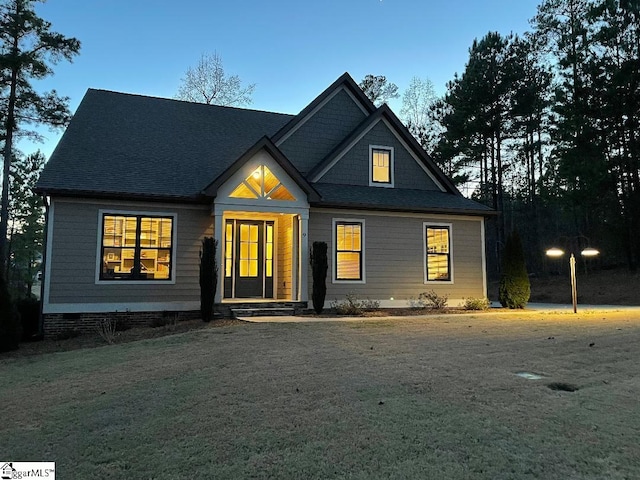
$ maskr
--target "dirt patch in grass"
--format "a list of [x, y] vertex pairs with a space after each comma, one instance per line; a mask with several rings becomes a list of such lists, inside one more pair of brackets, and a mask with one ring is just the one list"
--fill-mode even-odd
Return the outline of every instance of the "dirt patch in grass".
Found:
[[[7, 459], [44, 459], [55, 461], [60, 478], [92, 478], [171, 479], [188, 472], [189, 477], [222, 479], [259, 478], [385, 479], [389, 478], [488, 479], [640, 478], [640, 448], [638, 444], [640, 379], [637, 374], [637, 353], [640, 349], [640, 310], [571, 313], [530, 311], [462, 316], [438, 315], [381, 320], [364, 318], [348, 322], [232, 324], [219, 328], [203, 328], [169, 336], [95, 348], [20, 358], [0, 358], [0, 402], [4, 418], [0, 425], [0, 450]], [[548, 383], [565, 383], [579, 388], [575, 391], [550, 390]], [[531, 380], [517, 376], [516, 372], [537, 372], [543, 379]]]

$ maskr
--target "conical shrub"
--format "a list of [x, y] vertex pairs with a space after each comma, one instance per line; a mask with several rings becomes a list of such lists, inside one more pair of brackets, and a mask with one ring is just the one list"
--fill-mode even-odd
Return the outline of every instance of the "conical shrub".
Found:
[[502, 266], [502, 271], [499, 289], [499, 300], [502, 306], [512, 309], [523, 309], [527, 304], [530, 297], [530, 283], [527, 271], [522, 244], [518, 233], [514, 230], [507, 239], [504, 252]]

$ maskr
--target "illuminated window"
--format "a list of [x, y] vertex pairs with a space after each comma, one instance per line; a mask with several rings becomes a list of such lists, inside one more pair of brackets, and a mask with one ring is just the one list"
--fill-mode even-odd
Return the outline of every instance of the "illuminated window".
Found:
[[230, 195], [231, 198], [255, 199], [264, 198], [271, 200], [295, 201], [295, 198], [289, 191], [270, 170], [267, 166], [261, 165], [236, 187]]
[[425, 227], [426, 275], [426, 281], [430, 282], [445, 281], [451, 281], [451, 229], [450, 225], [430, 225], [426, 224]]
[[233, 222], [226, 222], [225, 245], [225, 277], [231, 278], [232, 274], [233, 262]]
[[100, 280], [171, 280], [173, 251], [172, 246], [173, 225], [174, 219], [169, 217], [115, 214], [105, 214], [102, 218], [102, 232]]
[[239, 243], [240, 247], [239, 260], [239, 277], [258, 277], [258, 266], [259, 258], [258, 254], [259, 248], [259, 229], [258, 225], [252, 224], [241, 224], [239, 228]]
[[393, 173], [394, 155], [393, 148], [387, 147], [370, 146], [370, 186], [393, 186]]
[[359, 281], [363, 280], [363, 264], [362, 260], [363, 246], [363, 222], [335, 221], [335, 280], [342, 281]]

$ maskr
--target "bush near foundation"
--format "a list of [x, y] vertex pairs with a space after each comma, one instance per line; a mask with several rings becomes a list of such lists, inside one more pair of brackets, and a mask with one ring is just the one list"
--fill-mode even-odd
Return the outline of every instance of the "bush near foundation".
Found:
[[21, 336], [21, 328], [19, 315], [12, 301], [4, 276], [0, 274], [0, 352], [5, 352], [18, 349]]

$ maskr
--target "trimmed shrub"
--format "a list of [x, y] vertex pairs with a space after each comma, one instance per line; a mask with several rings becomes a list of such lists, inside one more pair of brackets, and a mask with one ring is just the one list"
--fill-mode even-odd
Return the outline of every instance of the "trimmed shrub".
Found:
[[200, 252], [200, 275], [199, 280], [200, 282], [201, 314], [203, 322], [208, 322], [212, 320], [213, 316], [215, 296], [217, 286], [218, 270], [216, 259], [216, 253], [218, 244], [217, 240], [211, 237], [205, 237], [202, 242], [202, 249]]
[[318, 314], [322, 313], [326, 296], [326, 279], [328, 267], [327, 250], [327, 244], [324, 242], [312, 242], [311, 262], [313, 283], [312, 290], [312, 302], [314, 310]]
[[521, 309], [525, 307], [529, 300], [530, 296], [530, 282], [528, 277], [522, 244], [518, 233], [514, 230], [507, 239], [503, 256], [502, 271], [499, 288], [499, 300], [502, 306], [512, 309]]
[[4, 276], [0, 273], [0, 352], [5, 352], [18, 349], [21, 336], [21, 328], [19, 315], [12, 301]]

